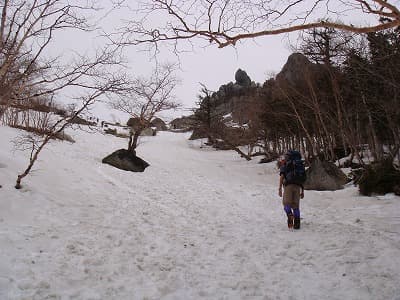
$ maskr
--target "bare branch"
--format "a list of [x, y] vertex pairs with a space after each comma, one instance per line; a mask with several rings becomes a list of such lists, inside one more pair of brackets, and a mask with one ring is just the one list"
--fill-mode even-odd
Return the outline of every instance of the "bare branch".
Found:
[[[176, 42], [198, 39], [214, 44], [221, 48], [236, 44], [239, 40], [252, 39], [264, 36], [275, 35], [317, 28], [330, 28], [355, 33], [365, 33], [379, 31], [400, 26], [400, 14], [397, 1], [371, 0], [317, 0], [313, 1], [297, 0], [278, 1], [274, 0], [265, 1], [214, 0], [184, 1], [151, 0], [142, 2], [140, 8], [134, 12], [138, 14], [146, 14], [146, 18], [128, 23], [117, 32], [122, 35], [120, 39], [113, 41], [121, 45], [151, 44], [156, 48], [160, 42], [166, 43], [172, 42], [176, 48]], [[350, 13], [359, 17], [358, 23], [346, 16]], [[160, 13], [165, 19], [165, 23], [160, 23]], [[161, 24], [154, 27], [153, 23]], [[151, 22], [157, 17], [157, 22]]]
[[22, 90], [30, 89], [33, 85], [42, 91], [44, 90], [49, 91], [48, 82], [39, 79], [44, 75], [43, 71], [45, 71], [47, 77], [59, 77], [50, 75], [49, 74], [50, 69], [58, 70], [54, 60], [44, 56], [45, 51], [54, 37], [55, 33], [61, 30], [68, 29], [87, 31], [94, 28], [86, 16], [86, 12], [98, 9], [87, 0], [83, 6], [80, 1], [51, 0], [39, 1], [8, 0], [0, 5], [1, 14], [0, 27], [0, 89], [2, 95], [0, 100], [2, 104], [10, 103], [15, 99], [21, 98]]
[[171, 64], [164, 64], [155, 68], [149, 77], [137, 77], [132, 81], [132, 85], [128, 93], [111, 101], [110, 104], [112, 108], [119, 110], [128, 114], [135, 120], [135, 123], [132, 134], [134, 137], [131, 136], [128, 147], [128, 150], [134, 150], [137, 146], [137, 140], [142, 130], [144, 130], [151, 123], [158, 113], [167, 110], [179, 108], [179, 105], [176, 101], [173, 92], [177, 85], [179, 84], [179, 80], [174, 75], [175, 69], [175, 65]]

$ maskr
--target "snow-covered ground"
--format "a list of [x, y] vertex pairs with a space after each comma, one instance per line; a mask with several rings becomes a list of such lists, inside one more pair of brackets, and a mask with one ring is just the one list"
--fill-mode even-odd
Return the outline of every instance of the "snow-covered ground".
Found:
[[355, 186], [334, 192], [307, 191], [302, 203], [302, 229], [289, 233], [278, 194], [278, 175], [274, 164], [257, 164], [257, 160], [247, 162], [234, 152], [200, 149], [197, 143], [188, 141], [186, 134], [164, 132], [155, 137], [142, 138], [137, 154], [151, 164], [144, 173], [125, 172], [101, 163], [101, 159], [115, 150], [126, 146], [126, 140], [101, 133], [71, 132], [76, 144], [53, 142], [42, 154], [31, 175], [24, 179], [22, 190], [14, 190], [16, 175], [26, 167], [29, 153], [13, 152], [11, 141], [19, 131], [5, 127], [0, 127], [0, 283], [0, 299], [342, 299], [400, 299], [400, 198], [390, 194], [382, 197], [360, 197]]

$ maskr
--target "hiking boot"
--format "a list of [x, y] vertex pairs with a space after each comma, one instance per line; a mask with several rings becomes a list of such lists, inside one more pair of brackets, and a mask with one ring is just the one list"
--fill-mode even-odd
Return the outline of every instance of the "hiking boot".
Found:
[[294, 219], [293, 228], [296, 229], [300, 229], [300, 218], [296, 217]]
[[290, 229], [293, 229], [294, 225], [293, 223], [294, 219], [294, 216], [292, 214], [288, 214], [287, 217], [288, 217], [287, 221], [289, 230]]

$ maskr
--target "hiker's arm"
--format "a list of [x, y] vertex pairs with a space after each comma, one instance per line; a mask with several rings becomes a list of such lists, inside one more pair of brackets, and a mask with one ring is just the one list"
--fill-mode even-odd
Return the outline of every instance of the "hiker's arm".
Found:
[[300, 198], [303, 199], [304, 197], [304, 189], [303, 185], [301, 185], [301, 189]]
[[280, 175], [279, 186], [279, 196], [282, 197], [282, 188], [283, 184], [284, 176], [283, 174]]

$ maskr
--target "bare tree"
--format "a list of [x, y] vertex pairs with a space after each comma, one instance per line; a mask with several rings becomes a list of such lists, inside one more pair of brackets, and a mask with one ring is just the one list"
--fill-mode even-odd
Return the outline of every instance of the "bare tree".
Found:
[[132, 127], [128, 144], [128, 150], [134, 153], [138, 145], [138, 139], [144, 129], [149, 126], [156, 116], [160, 112], [172, 109], [177, 109], [179, 105], [175, 99], [173, 92], [175, 88], [179, 83], [179, 79], [174, 75], [175, 69], [175, 65], [171, 64], [166, 64], [162, 65], [157, 65], [149, 77], [137, 77], [133, 82], [129, 94], [115, 99], [110, 102], [111, 107], [118, 110], [129, 114], [133, 121]]
[[[4, 0], [0, 5], [0, 116], [11, 107], [16, 108], [15, 115], [18, 121], [20, 112], [27, 111], [32, 108], [32, 104], [55, 99], [62, 90], [73, 89], [76, 102], [82, 101], [72, 114], [59, 117], [44, 115], [42, 120], [34, 120], [42, 126], [38, 135], [20, 139], [18, 145], [26, 150], [27, 142], [31, 151], [28, 167], [17, 177], [16, 188], [20, 188], [22, 179], [29, 174], [40, 153], [49, 142], [71, 124], [72, 120], [91, 106], [97, 99], [113, 94], [120, 94], [126, 92], [130, 83], [128, 79], [120, 70], [115, 70], [121, 67], [121, 61], [116, 50], [106, 47], [94, 50], [92, 55], [81, 55], [75, 52], [69, 61], [63, 61], [58, 57], [52, 58], [49, 54], [49, 46], [59, 32], [66, 30], [93, 31], [95, 26], [89, 20], [89, 15], [98, 10], [94, 5], [95, 1], [65, 0]], [[28, 113], [21, 118], [24, 122], [31, 117]]]
[[297, 49], [293, 47], [293, 52], [301, 52], [313, 62], [319, 64], [323, 64], [329, 68], [342, 64], [345, 59], [347, 59], [347, 52], [355, 36], [345, 32], [341, 32], [331, 28], [319, 29], [315, 28], [305, 32], [302, 36], [302, 40], [301, 45]]
[[[275, 35], [315, 28], [329, 28], [356, 33], [374, 32], [390, 28], [394, 28], [400, 26], [400, 14], [398, 1], [390, 0], [313, 0], [292, 0], [282, 1], [278, 0], [262, 1], [220, 0], [142, 0], [135, 11], [136, 16], [140, 14], [144, 17], [139, 20], [133, 20], [120, 29], [115, 37], [115, 41], [121, 44], [135, 44], [150, 43], [158, 47], [158, 42], [172, 42], [177, 51], [178, 41], [200, 39], [222, 48], [230, 45], [234, 45], [240, 40], [257, 38], [263, 36]], [[348, 14], [359, 17], [360, 21], [356, 23]], [[166, 20], [160, 24], [160, 19]], [[345, 19], [345, 21], [336, 21], [340, 19]]]
[[19, 102], [37, 98], [44, 94], [48, 94], [61, 89], [70, 84], [74, 77], [83, 72], [81, 66], [66, 70], [64, 66], [60, 65], [57, 58], [50, 58], [46, 51], [57, 33], [67, 29], [72, 30], [89, 31], [93, 29], [93, 25], [89, 23], [87, 16], [89, 11], [98, 10], [95, 6], [88, 1], [83, 1], [47, 0], [43, 1], [31, 0], [27, 1], [19, 0], [4, 0], [0, 7], [0, 90], [1, 94], [0, 99], [1, 110], [0, 115], [8, 107]]
[[87, 72], [88, 72], [84, 77], [86, 80], [84, 87], [82, 82], [78, 81], [74, 81], [74, 83], [82, 87], [81, 95], [78, 100], [82, 103], [72, 112], [74, 113], [62, 117], [58, 119], [53, 123], [49, 123], [49, 125], [42, 137], [35, 137], [31, 135], [28, 139], [23, 140], [18, 146], [26, 149], [26, 142], [31, 145], [31, 152], [28, 166], [22, 173], [17, 176], [15, 188], [20, 189], [21, 187], [21, 180], [29, 174], [40, 153], [49, 142], [64, 131], [68, 127], [73, 125], [73, 120], [95, 103], [95, 101], [102, 97], [106, 97], [112, 95], [125, 95], [130, 88], [130, 83], [125, 74], [121, 74], [120, 70], [118, 74], [110, 73], [110, 69], [103, 66], [104, 61], [100, 58], [100, 59], [90, 63], [91, 67]]

